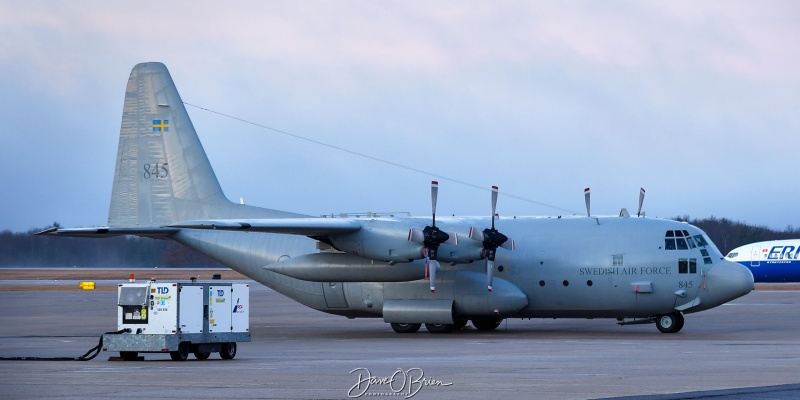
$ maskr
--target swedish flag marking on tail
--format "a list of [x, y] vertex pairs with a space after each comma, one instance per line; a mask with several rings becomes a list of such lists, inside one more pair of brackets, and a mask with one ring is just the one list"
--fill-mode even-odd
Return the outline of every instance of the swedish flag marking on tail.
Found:
[[169, 120], [164, 119], [166, 120], [153, 120], [153, 126], [152, 124], [153, 132], [165, 132], [169, 131]]

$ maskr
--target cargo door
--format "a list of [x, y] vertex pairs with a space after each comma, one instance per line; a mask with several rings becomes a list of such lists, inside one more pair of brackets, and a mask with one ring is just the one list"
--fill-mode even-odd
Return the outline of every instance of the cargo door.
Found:
[[224, 286], [220, 285], [213, 285], [209, 287], [209, 332], [231, 332], [231, 321], [232, 315], [231, 311], [232, 307], [231, 302], [231, 285]]
[[232, 284], [232, 309], [231, 316], [232, 332], [249, 332], [249, 284]]
[[203, 303], [204, 295], [202, 286], [181, 286], [179, 289], [179, 313], [178, 317], [180, 333], [203, 333]]
[[326, 303], [329, 308], [347, 308], [347, 301], [346, 303], [342, 282], [322, 282], [324, 296]]

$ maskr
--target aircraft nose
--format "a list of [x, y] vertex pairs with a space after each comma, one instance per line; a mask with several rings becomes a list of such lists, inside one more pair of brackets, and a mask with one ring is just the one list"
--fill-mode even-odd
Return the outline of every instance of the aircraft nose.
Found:
[[725, 260], [721, 260], [708, 271], [707, 276], [707, 285], [708, 297], [710, 301], [714, 306], [723, 304], [734, 299], [745, 295], [754, 289], [754, 279], [751, 271], [747, 268], [739, 264]]

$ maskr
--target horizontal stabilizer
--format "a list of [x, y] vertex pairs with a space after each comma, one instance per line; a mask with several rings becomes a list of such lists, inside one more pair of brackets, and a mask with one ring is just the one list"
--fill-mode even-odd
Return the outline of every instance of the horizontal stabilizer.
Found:
[[140, 228], [138, 227], [101, 227], [79, 228], [71, 228], [63, 229], [53, 227], [37, 233], [36, 235], [53, 236], [78, 237], [89, 237], [94, 238], [120, 236], [121, 235], [133, 235], [151, 237], [164, 237], [169, 236], [179, 231], [179, 228], [163, 227]]

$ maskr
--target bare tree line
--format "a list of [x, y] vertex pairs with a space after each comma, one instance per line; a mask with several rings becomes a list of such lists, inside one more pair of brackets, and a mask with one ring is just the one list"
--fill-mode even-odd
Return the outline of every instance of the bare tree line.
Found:
[[172, 241], [126, 236], [121, 236], [101, 239], [66, 237], [36, 236], [35, 234], [45, 228], [14, 233], [8, 230], [0, 232], [0, 267], [78, 267], [101, 268], [113, 267], [132, 268], [175, 267], [221, 267], [222, 265], [202, 254]]

